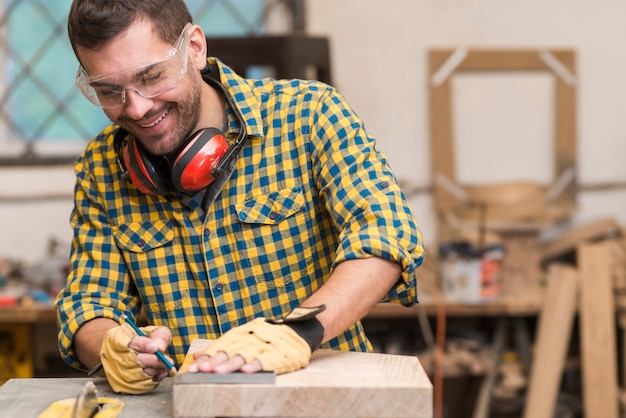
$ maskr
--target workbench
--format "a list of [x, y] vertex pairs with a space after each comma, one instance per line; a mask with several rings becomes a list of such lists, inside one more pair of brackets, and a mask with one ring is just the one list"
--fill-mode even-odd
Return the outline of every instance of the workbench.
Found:
[[[46, 359], [59, 352], [56, 346], [56, 313], [54, 307], [50, 304], [32, 303], [26, 306], [22, 305], [0, 308], [0, 384], [12, 377], [31, 377], [42, 370], [47, 368]], [[59, 365], [61, 361], [59, 356]]]
[[428, 316], [436, 316], [438, 309], [443, 308], [447, 316], [459, 317], [532, 317], [537, 315], [541, 310], [544, 298], [543, 292], [528, 292], [530, 293], [505, 294], [477, 303], [467, 303], [442, 299], [440, 302], [430, 295], [420, 296], [420, 303], [409, 308], [396, 304], [385, 303], [378, 305], [365, 317], [371, 319], [377, 318], [384, 319], [390, 319], [404, 317], [416, 317], [418, 310], [424, 310]]
[[[471, 304], [459, 302], [444, 301], [446, 312], [452, 316], [532, 316], [537, 314], [541, 309], [543, 301], [543, 294], [532, 293], [528, 294], [505, 294], [484, 302]], [[19, 306], [8, 308], [0, 308], [0, 324], [17, 324], [21, 325], [38, 324], [49, 324], [54, 327], [56, 323], [56, 312], [54, 307], [50, 305], [36, 304], [26, 307]], [[380, 304], [367, 316], [373, 318], [388, 318], [414, 316], [418, 309], [423, 309], [430, 315], [435, 315], [437, 307], [437, 302], [431, 295], [420, 295], [420, 304], [409, 308], [394, 304]]]
[[[41, 375], [36, 371], [48, 368], [45, 359], [56, 353], [56, 313], [53, 305], [33, 304], [29, 306], [19, 306], [7, 308], [0, 308], [0, 343], [2, 339], [2, 333], [12, 336], [12, 348], [10, 358], [3, 361], [2, 350], [0, 350], [0, 384], [12, 376], [25, 378]], [[483, 303], [471, 304], [447, 301], [443, 302], [443, 309], [448, 317], [535, 317], [540, 310], [543, 299], [534, 294], [528, 295], [518, 294], [516, 295], [505, 295]], [[379, 304], [366, 318], [372, 320], [390, 320], [415, 317], [421, 309], [428, 315], [433, 317], [441, 307], [432, 296], [426, 294], [420, 297], [420, 304], [409, 308], [394, 304]], [[59, 363], [54, 365], [56, 370], [62, 369], [63, 366], [59, 356]], [[68, 367], [68, 372], [74, 371]]]
[[[393, 304], [379, 304], [366, 318], [370, 321], [408, 321], [417, 323], [417, 317], [420, 312], [433, 318], [443, 308], [447, 317], [466, 318], [491, 318], [500, 323], [504, 319], [513, 320], [536, 317], [541, 310], [544, 295], [519, 293], [514, 295], [504, 294], [499, 297], [481, 303], [471, 304], [434, 299], [431, 294], [425, 292], [420, 295], [420, 304], [409, 308]], [[36, 417], [44, 407], [57, 400], [74, 397], [89, 378], [74, 378], [39, 378], [11, 379], [5, 385], [0, 387], [0, 416]], [[172, 417], [172, 397], [173, 381], [166, 379], [153, 394], [138, 397], [132, 396], [120, 397], [124, 402], [128, 401], [121, 417]], [[54, 308], [50, 306], [34, 306], [27, 308], [17, 307], [0, 310], [0, 324], [18, 324], [30, 329], [46, 327], [54, 333], [56, 317]], [[109, 387], [103, 379], [95, 379], [100, 396], [113, 396]], [[30, 331], [31, 338], [39, 340], [40, 336]], [[32, 375], [22, 375], [18, 377], [32, 377]], [[37, 342], [32, 348], [42, 345]], [[68, 367], [68, 372], [74, 370]]]
[[54, 307], [50, 304], [32, 303], [31, 305], [25, 306], [20, 305], [12, 307], [6, 307], [0, 308], [0, 323], [3, 324], [21, 324], [19, 325], [38, 323], [47, 323], [56, 324], [56, 312]]
[[[211, 385], [176, 382], [175, 378], [167, 377], [153, 392], [143, 395], [121, 395], [113, 393], [105, 378], [21, 378], [11, 379], [0, 387], [0, 416], [4, 418], [38, 417], [48, 406], [58, 401], [76, 398], [88, 381], [94, 381], [99, 398], [111, 398], [121, 401], [124, 405], [118, 417], [151, 418], [182, 416], [208, 417], [213, 416], [232, 416], [209, 411], [217, 411], [222, 409], [249, 411], [234, 413], [238, 416], [267, 416], [313, 416], [317, 413], [324, 416], [343, 417], [351, 415], [360, 416], [371, 416], [364, 411], [376, 410], [375, 416], [397, 416], [423, 418], [432, 416], [432, 386], [416, 358], [378, 354], [338, 352], [330, 350], [315, 351], [311, 364], [305, 369], [278, 376], [275, 383], [258, 385], [232, 384]], [[324, 374], [339, 356], [343, 357], [346, 367], [335, 367], [335, 381]], [[378, 375], [375, 371], [385, 371], [379, 375], [381, 382], [374, 383], [372, 378]], [[266, 394], [250, 404], [249, 398], [254, 398], [255, 394]], [[371, 359], [372, 363], [363, 364], [363, 358]], [[301, 402], [294, 403], [294, 398], [301, 398]], [[408, 368], [396, 366], [411, 364]], [[335, 392], [343, 394], [337, 399]], [[291, 397], [285, 397], [286, 392], [291, 393]], [[305, 379], [296, 382], [307, 373]], [[204, 401], [204, 407], [198, 408]]]
[[90, 380], [94, 381], [99, 397], [110, 397], [121, 400], [125, 404], [118, 418], [151, 418], [172, 417], [172, 392], [173, 378], [166, 378], [153, 393], [139, 396], [115, 394], [110, 388], [105, 378], [19, 378], [10, 380], [0, 387], [0, 416], [4, 418], [35, 418], [52, 403], [63, 399], [74, 398], [78, 395], [85, 383]]

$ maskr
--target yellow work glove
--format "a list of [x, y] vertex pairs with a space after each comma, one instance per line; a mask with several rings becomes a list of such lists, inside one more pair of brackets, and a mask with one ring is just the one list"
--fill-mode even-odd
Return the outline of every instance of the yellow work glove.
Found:
[[312, 353], [320, 344], [324, 334], [324, 329], [320, 322], [315, 318], [316, 314], [324, 310], [325, 305], [314, 308], [297, 308], [284, 318], [278, 321], [268, 320], [264, 318], [257, 318], [241, 326], [233, 328], [212, 343], [202, 354], [212, 356], [219, 352], [223, 352], [230, 358], [237, 355], [243, 357], [247, 363], [256, 360], [260, 361], [263, 371], [274, 371], [278, 374], [285, 373], [301, 369], [308, 365]]
[[[125, 323], [118, 327], [111, 328], [106, 334], [101, 348], [100, 355], [101, 362], [108, 381], [112, 389], [117, 393], [132, 394], [141, 394], [149, 392], [153, 390], [158, 386], [158, 382], [153, 382], [152, 377], [143, 372], [143, 367], [136, 358], [136, 352], [128, 347], [130, 342], [137, 334], [130, 325]], [[152, 331], [158, 327], [153, 326], [141, 327], [141, 330], [149, 337]]]

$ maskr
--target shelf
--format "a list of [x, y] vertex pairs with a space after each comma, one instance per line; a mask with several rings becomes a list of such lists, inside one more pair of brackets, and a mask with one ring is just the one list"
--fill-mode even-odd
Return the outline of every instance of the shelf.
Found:
[[[450, 301], [444, 301], [444, 307], [446, 315], [453, 316], [495, 316], [520, 317], [537, 315], [541, 310], [543, 299], [543, 292], [531, 292], [526, 294], [504, 294], [497, 298], [479, 303], [465, 303]], [[384, 318], [405, 317], [409, 317], [417, 315], [419, 309], [424, 309], [428, 315], [435, 315], [437, 311], [438, 307], [436, 299], [429, 295], [422, 296], [418, 305], [411, 307], [404, 307], [400, 305], [386, 303], [377, 305], [366, 317], [380, 319]]]

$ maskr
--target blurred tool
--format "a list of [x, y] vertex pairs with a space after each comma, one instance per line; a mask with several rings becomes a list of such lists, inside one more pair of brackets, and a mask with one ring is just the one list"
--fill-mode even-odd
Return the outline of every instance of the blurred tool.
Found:
[[96, 387], [92, 381], [88, 381], [85, 385], [77, 397], [71, 415], [72, 418], [92, 418], [97, 414], [100, 409], [100, 405], [98, 399]]
[[98, 397], [97, 391], [93, 381], [88, 381], [75, 398], [64, 399], [53, 403], [40, 414], [37, 418], [116, 418], [124, 405], [122, 401], [115, 399], [103, 397]]

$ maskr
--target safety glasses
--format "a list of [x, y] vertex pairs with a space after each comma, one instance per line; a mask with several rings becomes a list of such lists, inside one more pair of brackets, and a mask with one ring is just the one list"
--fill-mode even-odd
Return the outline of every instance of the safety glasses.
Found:
[[180, 82], [186, 73], [187, 69], [189, 36], [188, 31], [192, 24], [188, 23], [175, 43], [166, 55], [153, 59], [128, 69], [111, 74], [89, 77], [83, 67], [79, 66], [76, 77], [76, 82], [83, 95], [91, 102], [97, 106], [104, 108], [110, 108], [120, 106], [126, 102], [127, 91], [132, 91], [145, 98], [153, 98], [174, 89]]

